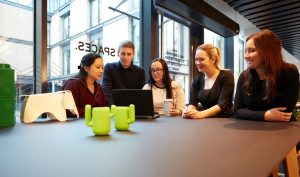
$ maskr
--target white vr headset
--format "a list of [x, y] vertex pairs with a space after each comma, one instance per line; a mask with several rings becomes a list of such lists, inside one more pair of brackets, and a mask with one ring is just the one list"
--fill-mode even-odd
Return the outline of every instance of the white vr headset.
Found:
[[60, 91], [53, 93], [47, 93], [30, 95], [26, 95], [26, 97], [23, 103], [21, 114], [21, 121], [25, 123], [30, 123], [35, 121], [38, 117], [44, 113], [45, 113], [49, 116], [48, 117], [52, 119], [56, 119], [60, 121], [66, 121], [67, 119], [66, 113], [66, 109], [70, 110], [72, 113], [77, 115], [77, 119], [79, 116], [78, 111], [71, 91], [67, 90], [63, 90], [65, 91]]

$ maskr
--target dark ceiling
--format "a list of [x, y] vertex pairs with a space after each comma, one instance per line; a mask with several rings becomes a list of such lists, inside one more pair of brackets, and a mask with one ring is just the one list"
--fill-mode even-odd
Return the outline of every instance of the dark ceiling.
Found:
[[281, 40], [282, 44], [285, 49], [299, 60], [300, 60], [300, 0], [223, 0], [232, 7], [247, 19], [259, 28], [262, 29], [269, 29], [277, 33]]

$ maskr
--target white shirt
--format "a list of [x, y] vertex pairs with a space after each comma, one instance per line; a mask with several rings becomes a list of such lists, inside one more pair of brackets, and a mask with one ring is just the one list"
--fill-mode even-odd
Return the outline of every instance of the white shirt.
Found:
[[[185, 109], [185, 95], [183, 89], [183, 88], [180, 84], [175, 81], [172, 81], [171, 84], [173, 94], [173, 98], [172, 98], [174, 101], [175, 109], [178, 109], [182, 111], [182, 113]], [[154, 85], [153, 84], [152, 91], [153, 97], [154, 111], [160, 113], [158, 114], [163, 114], [163, 100], [166, 99], [166, 95], [167, 93], [166, 88], [159, 88]], [[151, 86], [148, 84], [147, 84], [142, 88], [145, 90], [151, 90]]]

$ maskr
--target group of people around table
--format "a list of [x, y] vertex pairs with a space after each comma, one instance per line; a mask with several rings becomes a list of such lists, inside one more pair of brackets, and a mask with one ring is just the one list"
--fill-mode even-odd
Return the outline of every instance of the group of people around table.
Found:
[[[216, 47], [210, 44], [202, 44], [196, 49], [195, 58], [195, 64], [200, 73], [193, 81], [190, 93], [190, 100], [186, 107], [184, 88], [178, 83], [170, 78], [168, 67], [164, 59], [160, 58], [152, 60], [149, 69], [149, 80], [145, 85], [145, 73], [143, 68], [133, 64], [132, 62], [135, 52], [134, 44], [130, 41], [124, 41], [119, 44], [118, 52], [119, 62], [103, 64], [103, 59], [100, 55], [92, 53], [86, 54], [82, 59], [78, 68], [80, 70], [77, 76], [67, 81], [62, 89], [72, 92], [80, 117], [84, 117], [84, 108], [87, 103], [94, 107], [110, 106], [112, 103], [112, 89], [145, 89], [152, 90], [153, 96], [154, 109], [156, 112], [163, 113], [163, 100], [168, 99], [173, 99], [173, 107], [170, 113], [171, 117], [180, 115], [185, 118], [200, 119], [215, 117], [233, 117], [241, 119], [264, 121], [293, 121], [295, 118], [292, 113], [298, 99], [299, 89], [299, 74], [295, 65], [287, 63], [283, 60], [281, 41], [275, 33], [269, 30], [264, 30], [253, 34], [246, 39], [245, 54], [244, 58], [248, 66], [240, 75], [237, 82], [234, 98], [233, 95], [235, 87], [233, 75], [231, 71], [221, 69], [219, 65], [221, 61], [220, 50]], [[97, 81], [102, 78], [102, 85]], [[69, 117], [75, 116], [68, 112]]]

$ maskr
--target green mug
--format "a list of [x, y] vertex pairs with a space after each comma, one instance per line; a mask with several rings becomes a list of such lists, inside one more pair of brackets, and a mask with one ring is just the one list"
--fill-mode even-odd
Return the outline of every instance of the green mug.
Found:
[[130, 128], [130, 124], [132, 124], [135, 120], [135, 106], [132, 104], [128, 105], [130, 106], [118, 106], [112, 105], [111, 108], [111, 112], [114, 117], [115, 129], [120, 131], [124, 130], [128, 130]]
[[111, 119], [110, 108], [108, 107], [94, 107], [92, 110], [91, 105], [86, 105], [85, 108], [85, 122], [87, 126], [92, 127], [92, 129], [95, 135], [109, 135], [110, 131], [111, 131]]

